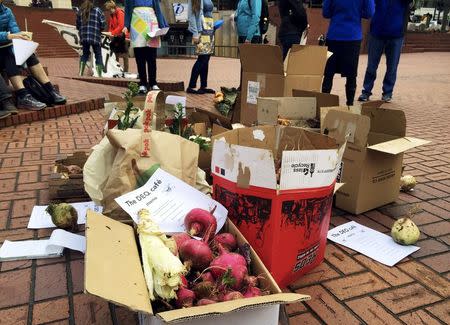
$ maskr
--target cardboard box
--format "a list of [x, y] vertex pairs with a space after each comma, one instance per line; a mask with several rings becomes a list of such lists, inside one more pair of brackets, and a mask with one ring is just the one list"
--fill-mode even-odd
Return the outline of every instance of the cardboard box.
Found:
[[284, 71], [281, 48], [278, 46], [266, 45], [244, 44], [239, 47], [241, 64], [243, 71], [242, 77], [240, 114], [241, 122], [246, 125], [253, 125], [257, 123], [257, 97], [292, 97], [292, 89], [300, 89], [320, 91], [324, 69], [327, 58], [327, 48], [319, 46], [306, 46], [294, 45], [292, 49], [287, 62], [286, 71]]
[[[213, 189], [214, 198], [228, 209], [228, 216], [236, 225], [255, 250], [280, 286], [285, 286], [311, 270], [323, 261], [331, 211], [333, 191], [345, 145], [339, 146], [334, 139], [320, 134], [293, 127], [269, 126], [262, 126], [228, 131], [214, 138], [212, 159]], [[280, 181], [278, 186], [275, 161], [281, 166]]]
[[318, 92], [314, 91], [310, 91], [297, 89], [293, 89], [292, 92], [292, 96], [295, 97], [312, 97], [316, 99], [316, 117], [320, 117], [321, 116], [320, 112], [320, 108], [325, 107], [339, 106], [339, 96], [331, 94]]
[[257, 121], [259, 125], [278, 125], [278, 117], [289, 120], [306, 120], [315, 118], [316, 114], [316, 98], [284, 97], [259, 97], [257, 100]]
[[[153, 314], [147, 286], [145, 280], [135, 235], [134, 228], [89, 210], [87, 215], [86, 232], [85, 277], [85, 292], [102, 298], [115, 304], [126, 307], [140, 313], [141, 324], [194, 324], [207, 324], [212, 322], [222, 324], [235, 320], [239, 324], [251, 324], [255, 319], [260, 321], [270, 313], [275, 314], [271, 317], [276, 321], [265, 324], [278, 324], [278, 308], [280, 304], [297, 302], [309, 299], [309, 296], [291, 293], [281, 293], [280, 289], [254, 251], [252, 249], [252, 268], [255, 273], [263, 275], [266, 281], [263, 285], [269, 289], [272, 294], [265, 296], [231, 301], [204, 306], [180, 309]], [[235, 234], [239, 244], [247, 243], [245, 239], [233, 224], [228, 221], [226, 225], [228, 231]]]
[[355, 214], [362, 213], [394, 201], [398, 198], [403, 158], [403, 152], [412, 148], [429, 143], [429, 141], [405, 136], [406, 130], [406, 119], [403, 111], [376, 107], [377, 105], [368, 105], [361, 107], [361, 113], [335, 110], [330, 110], [324, 120], [324, 128], [328, 135], [334, 138], [340, 143], [344, 142], [347, 135], [347, 147], [343, 157], [340, 180], [346, 184], [336, 193], [336, 207]]

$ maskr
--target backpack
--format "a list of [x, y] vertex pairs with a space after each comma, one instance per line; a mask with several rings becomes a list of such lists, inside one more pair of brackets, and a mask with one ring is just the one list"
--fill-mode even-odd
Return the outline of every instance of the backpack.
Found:
[[[261, 7], [261, 11], [259, 24], [260, 32], [261, 36], [268, 32], [269, 24], [269, 14], [268, 1], [266, 0], [261, 0], [262, 4]], [[252, 9], [251, 4], [251, 0], [248, 0], [248, 5], [250, 9], [250, 12]]]
[[23, 80], [23, 83], [25, 87], [35, 99], [48, 105], [53, 105], [54, 103], [52, 95], [48, 92], [38, 80], [32, 76], [29, 76]]

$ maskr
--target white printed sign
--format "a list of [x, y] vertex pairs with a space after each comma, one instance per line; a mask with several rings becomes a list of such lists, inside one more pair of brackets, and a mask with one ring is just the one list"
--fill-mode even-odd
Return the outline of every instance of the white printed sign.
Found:
[[195, 208], [201, 208], [207, 210], [211, 210], [216, 207], [214, 214], [217, 220], [217, 232], [221, 229], [225, 223], [227, 216], [227, 210], [220, 204], [201, 192], [175, 177], [159, 168], [152, 176], [145, 185], [135, 190], [117, 198], [115, 200], [131, 217], [135, 223], [139, 222], [138, 212], [142, 209], [147, 209], [150, 213], [152, 220], [156, 222], [164, 233], [170, 233], [182, 232], [186, 231], [184, 224], [184, 218], [189, 211]]
[[257, 98], [259, 97], [260, 87], [260, 83], [258, 82], [252, 81], [248, 81], [247, 98], [247, 103], [256, 105], [257, 103]]
[[328, 233], [327, 238], [332, 241], [347, 247], [365, 255], [379, 262], [388, 266], [393, 266], [407, 256], [420, 249], [418, 246], [406, 246], [398, 244], [389, 236], [377, 231], [352, 221], [331, 229]]
[[186, 22], [188, 19], [188, 3], [173, 3], [173, 9], [175, 17], [176, 22]]

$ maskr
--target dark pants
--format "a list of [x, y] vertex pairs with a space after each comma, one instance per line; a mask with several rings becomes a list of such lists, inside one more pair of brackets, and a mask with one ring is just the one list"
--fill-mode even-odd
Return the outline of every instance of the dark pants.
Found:
[[[5, 71], [8, 77], [12, 77], [21, 75], [21, 70], [20, 72], [21, 67], [16, 65], [15, 57], [11, 46], [4, 48], [0, 48], [0, 71]], [[39, 61], [35, 54], [32, 54], [26, 61], [27, 67], [31, 67], [39, 64]]]
[[377, 69], [383, 52], [385, 53], [386, 59], [386, 73], [384, 77], [382, 90], [384, 95], [392, 96], [393, 91], [397, 75], [397, 69], [399, 62], [403, 41], [403, 37], [399, 38], [385, 40], [376, 38], [370, 35], [369, 34], [368, 53], [368, 63], [365, 75], [363, 87], [363, 93], [370, 96], [375, 82]]
[[[157, 53], [157, 48], [145, 47], [134, 47], [134, 53], [136, 62], [141, 86], [146, 86], [151, 87], [157, 85], [156, 77], [157, 69], [156, 63]], [[148, 82], [147, 79], [147, 70], [148, 72]]]
[[80, 61], [85, 63], [89, 60], [90, 54], [90, 49], [92, 46], [94, 54], [95, 58], [95, 62], [97, 66], [103, 66], [103, 63], [101, 49], [101, 45], [99, 44], [82, 43], [82, 50], [83, 52]]
[[196, 88], [197, 84], [197, 80], [199, 76], [200, 78], [200, 87], [203, 88], [207, 88], [208, 71], [209, 65], [210, 55], [199, 55], [192, 69], [191, 75], [189, 83], [189, 88]]
[[0, 75], [0, 102], [9, 98], [12, 96], [10, 90], [7, 85], [1, 74]]
[[[356, 91], [356, 76], [352, 77], [346, 77], [345, 92], [346, 90], [346, 105], [351, 106], [354, 104], [354, 99]], [[322, 84], [322, 93], [331, 93], [333, 82], [334, 75], [325, 75]]]
[[294, 44], [300, 44], [301, 39], [301, 35], [299, 34], [291, 34], [287, 35], [279, 36], [280, 41], [282, 45], [283, 56], [283, 60], [285, 59], [289, 51]]

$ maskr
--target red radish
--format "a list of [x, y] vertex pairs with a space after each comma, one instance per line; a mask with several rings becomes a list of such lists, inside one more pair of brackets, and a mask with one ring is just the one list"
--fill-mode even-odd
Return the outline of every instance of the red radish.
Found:
[[247, 286], [252, 287], [257, 287], [258, 285], [258, 277], [254, 276], [247, 276], [244, 278], [244, 282]]
[[182, 286], [186, 287], [188, 286], [188, 282], [185, 276], [183, 275], [181, 275]]
[[180, 246], [179, 251], [180, 256], [183, 261], [189, 266], [195, 270], [203, 270], [208, 267], [213, 259], [213, 254], [207, 243], [209, 240], [213, 227], [214, 226], [210, 225], [201, 241], [192, 238], [186, 241]]
[[177, 295], [176, 304], [178, 308], [183, 308], [192, 307], [195, 299], [195, 293], [191, 290], [188, 289], [184, 287], [179, 287], [181, 288], [177, 291]]
[[180, 248], [183, 243], [192, 238], [186, 233], [176, 233], [178, 234], [174, 234], [172, 237], [175, 241], [177, 245], [178, 249]]
[[215, 281], [213, 275], [212, 276], [211, 272], [206, 272], [201, 274], [201, 279], [206, 282], [206, 281], [213, 282]]
[[197, 299], [210, 298], [213, 294], [214, 289], [215, 291], [215, 286], [213, 282], [205, 281], [204, 281], [194, 285], [192, 289], [196, 295]]
[[255, 287], [253, 287], [249, 286], [245, 292], [243, 296], [246, 298], [256, 297], [261, 296], [261, 292], [259, 288]]
[[184, 220], [185, 227], [191, 236], [203, 236], [206, 232], [209, 226], [212, 226], [211, 234], [215, 234], [217, 227], [217, 221], [213, 214], [216, 208], [215, 206], [210, 212], [206, 210], [198, 208], [192, 209], [186, 216]]
[[208, 299], [201, 299], [197, 302], [197, 306], [201, 306], [206, 305], [217, 303], [216, 301]]
[[233, 234], [229, 233], [223, 233], [216, 235], [213, 240], [212, 247], [216, 249], [218, 249], [218, 244], [221, 244], [226, 250], [230, 251], [234, 251], [237, 247], [237, 243], [236, 238]]
[[244, 279], [248, 274], [245, 258], [241, 254], [227, 252], [220, 244], [219, 249], [221, 250], [221, 254], [212, 261], [210, 265], [211, 269], [211, 272], [215, 279], [222, 277], [228, 269], [231, 269], [231, 275], [235, 280], [232, 286], [233, 289], [238, 290], [242, 287]]
[[240, 292], [236, 291], [232, 291], [227, 293], [222, 297], [221, 301], [228, 301], [240, 299], [244, 298], [244, 297]]

